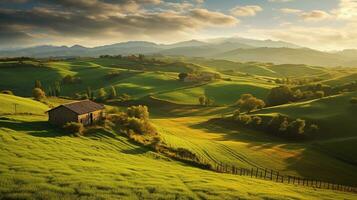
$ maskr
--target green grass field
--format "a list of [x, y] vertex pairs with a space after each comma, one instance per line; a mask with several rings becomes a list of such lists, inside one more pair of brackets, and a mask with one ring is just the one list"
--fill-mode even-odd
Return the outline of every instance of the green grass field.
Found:
[[181, 90], [177, 90], [170, 92], [160, 94], [155, 96], [157, 98], [183, 104], [195, 104], [195, 105], [199, 103], [198, 98], [203, 95], [204, 95], [214, 100], [215, 103], [219, 105], [228, 105], [233, 104], [239, 99], [241, 95], [246, 93], [250, 93], [257, 97], [264, 99], [268, 94], [269, 90], [272, 86], [265, 83], [254, 83], [250, 81], [220, 81], [208, 84], [197, 87], [189, 88]]
[[[0, 198], [5, 199], [127, 199], [227, 199], [245, 198], [250, 199], [321, 199], [322, 196], [326, 199], [353, 199], [356, 195], [346, 193], [324, 190], [316, 190], [311, 188], [299, 187], [226, 174], [220, 174], [187, 166], [154, 153], [143, 147], [132, 144], [124, 137], [111, 132], [100, 131], [85, 137], [71, 137], [62, 131], [47, 124], [45, 115], [7, 115], [0, 118], [0, 157]], [[30, 102], [35, 106], [27, 109], [32, 110], [40, 108], [46, 110], [46, 105], [39, 106], [37, 102], [23, 98], [23, 102]], [[14, 96], [14, 102], [20, 98]], [[2, 113], [4, 108], [0, 107]]]
[[[40, 80], [44, 88], [67, 75], [81, 76], [82, 83], [62, 86], [62, 96], [72, 96], [76, 93], [83, 93], [88, 86], [95, 90], [115, 86], [119, 94], [127, 93], [133, 97], [133, 103], [145, 104], [149, 106], [152, 122], [165, 142], [170, 146], [185, 148], [210, 161], [221, 162], [247, 168], [259, 167], [277, 170], [285, 174], [318, 179], [345, 184], [356, 185], [357, 158], [356, 151], [357, 139], [355, 134], [357, 110], [349, 102], [350, 98], [357, 96], [356, 92], [337, 95], [320, 99], [267, 108], [254, 113], [261, 115], [285, 114], [295, 118], [301, 118], [318, 123], [322, 131], [315, 140], [300, 142], [292, 142], [256, 131], [211, 119], [229, 115], [237, 108], [231, 105], [237, 101], [242, 93], [250, 93], [264, 100], [270, 89], [277, 85], [270, 80], [295, 75], [299, 78], [320, 78], [322, 83], [333, 85], [341, 85], [354, 79], [353, 71], [339, 69], [292, 65], [275, 65], [260, 63], [241, 63], [217, 60], [166, 58], [164, 64], [154, 66], [150, 63], [125, 62], [112, 59], [83, 58], [74, 60], [45, 62], [43, 66], [27, 61], [21, 65], [17, 63], [0, 63], [0, 90], [11, 90], [19, 97], [0, 93], [0, 199], [197, 199], [355, 199], [357, 195], [346, 193], [288, 185], [202, 170], [167, 158], [144, 147], [132, 143], [125, 137], [112, 132], [100, 130], [84, 137], [75, 137], [69, 135], [61, 129], [48, 125], [46, 113], [50, 105], [54, 106], [71, 101], [70, 99], [48, 98], [47, 105], [26, 97], [30, 97], [35, 80]], [[192, 70], [203, 70], [221, 73], [223, 79], [201, 84], [179, 82], [177, 72], [187, 72]], [[203, 94], [214, 100], [217, 105], [210, 107], [198, 106], [198, 98]], [[121, 75], [108, 80], [104, 78], [106, 74], [114, 70]], [[117, 101], [108, 101], [109, 106], [118, 106]]]

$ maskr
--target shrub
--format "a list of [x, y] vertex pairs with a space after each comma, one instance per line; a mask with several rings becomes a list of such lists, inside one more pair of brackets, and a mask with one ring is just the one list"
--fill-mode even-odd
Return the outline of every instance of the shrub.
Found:
[[100, 88], [98, 91], [96, 100], [102, 102], [106, 100], [107, 94], [107, 93], [104, 88]]
[[278, 115], [273, 116], [269, 122], [268, 123], [268, 131], [272, 133], [276, 133], [278, 132], [280, 128], [282, 123], [285, 121], [286, 117], [282, 115], [278, 114]]
[[205, 96], [201, 96], [198, 98], [200, 105], [204, 106], [202, 105], [205, 105], [206, 99], [206, 97]]
[[357, 97], [354, 97], [350, 99], [350, 103], [353, 104], [357, 104]]
[[38, 88], [34, 88], [32, 92], [33, 96], [36, 100], [40, 100], [46, 97], [45, 93], [42, 89]]
[[256, 126], [258, 126], [262, 124], [262, 118], [258, 116], [253, 116], [252, 119], [252, 124]]
[[147, 106], [139, 105], [137, 106], [132, 106], [127, 109], [127, 115], [130, 117], [134, 117], [139, 119], [148, 120], [149, 118], [149, 112]]
[[73, 134], [79, 133], [77, 134], [82, 134], [82, 133], [84, 129], [83, 124], [76, 122], [70, 122], [66, 123], [63, 127], [63, 129], [64, 129], [70, 133]]
[[13, 92], [9, 90], [4, 90], [0, 92], [3, 94], [13, 95]]
[[305, 120], [300, 119], [296, 119], [296, 120], [290, 123], [288, 127], [289, 134], [290, 133], [294, 135], [296, 135], [303, 134], [305, 132], [304, 129], [306, 125]]
[[240, 113], [240, 109], [236, 109], [238, 110], [235, 110], [233, 114], [233, 118], [234, 120], [238, 120], [241, 112]]
[[251, 116], [244, 114], [242, 116], [241, 114], [238, 118], [238, 119], [241, 123], [246, 125], [250, 124], [252, 120], [251, 117]]

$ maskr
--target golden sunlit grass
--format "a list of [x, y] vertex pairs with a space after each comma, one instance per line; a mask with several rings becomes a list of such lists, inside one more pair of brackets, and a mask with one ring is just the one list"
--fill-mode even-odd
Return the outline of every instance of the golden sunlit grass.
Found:
[[[176, 161], [172, 161], [145, 148], [132, 144], [124, 137], [111, 132], [101, 131], [86, 137], [72, 137], [60, 130], [47, 125], [46, 116], [8, 115], [0, 120], [1, 127], [0, 132], [0, 197], [7, 199], [94, 199], [140, 199], [144, 198], [159, 199], [232, 199], [238, 198], [261, 199], [320, 199], [323, 195], [324, 199], [348, 198], [352, 199], [354, 195], [352, 194], [287, 185], [226, 174], [220, 174], [184, 165]], [[31, 100], [23, 99], [36, 105], [37, 103]]]

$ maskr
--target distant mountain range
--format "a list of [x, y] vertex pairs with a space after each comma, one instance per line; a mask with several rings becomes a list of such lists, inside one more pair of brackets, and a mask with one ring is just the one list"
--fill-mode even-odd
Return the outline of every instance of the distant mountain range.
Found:
[[96, 57], [102, 55], [115, 55], [144, 54], [148, 55], [157, 54], [173, 56], [203, 57], [212, 58], [223, 59], [242, 62], [254, 61], [261, 62], [270, 62], [278, 64], [302, 64], [322, 66], [357, 66], [357, 50], [347, 50], [336, 52], [324, 52], [306, 48], [290, 43], [282, 41], [246, 39], [247, 38], [232, 37], [234, 38], [216, 38], [203, 41], [193, 40], [170, 44], [157, 44], [152, 42], [140, 41], [132, 41], [119, 43], [108, 45], [89, 48], [78, 45], [70, 46], [53, 46], [49, 45], [32, 47], [20, 49], [6, 50], [0, 50], [0, 57], [17, 57], [22, 56], [42, 58], [47, 57], [56, 57], [91, 56]]

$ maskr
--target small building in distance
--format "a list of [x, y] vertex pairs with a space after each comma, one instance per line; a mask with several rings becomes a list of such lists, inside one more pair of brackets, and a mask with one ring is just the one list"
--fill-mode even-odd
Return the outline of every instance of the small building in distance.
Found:
[[48, 111], [49, 121], [49, 123], [60, 126], [62, 126], [68, 122], [75, 122], [82, 123], [84, 126], [93, 124], [104, 116], [104, 106], [102, 105], [89, 100], [85, 100], [81, 101], [77, 101], [61, 105], [54, 108]]

